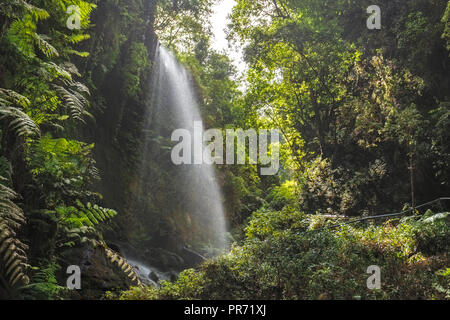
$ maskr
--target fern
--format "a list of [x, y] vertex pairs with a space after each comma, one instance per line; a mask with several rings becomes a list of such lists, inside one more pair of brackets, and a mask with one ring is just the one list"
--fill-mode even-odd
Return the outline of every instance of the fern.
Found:
[[37, 126], [31, 118], [25, 113], [18, 108], [1, 106], [0, 104], [0, 121], [6, 121], [6, 125], [7, 129], [6, 131], [10, 131], [14, 133], [17, 137], [38, 135], [40, 131]]
[[38, 270], [32, 275], [31, 279], [30, 284], [24, 286], [20, 288], [22, 294], [24, 299], [28, 299], [51, 300], [61, 298], [61, 294], [66, 292], [69, 290], [67, 287], [59, 285], [55, 275], [57, 271], [61, 268], [55, 261], [51, 261], [38, 268], [37, 267], [33, 268]]
[[27, 13], [31, 14], [36, 20], [42, 20], [46, 19], [50, 16], [48, 12], [45, 10], [41, 8], [39, 8], [29, 3], [24, 0], [12, 0], [8, 1], [14, 6], [18, 8], [25, 9]]
[[65, 37], [70, 43], [75, 44], [79, 43], [80, 42], [85, 40], [90, 39], [90, 35], [88, 34], [73, 34], [71, 35], [65, 35]]
[[13, 90], [0, 88], [0, 103], [2, 103], [8, 105], [15, 105], [24, 108], [28, 107], [30, 104], [30, 102], [28, 98], [20, 94]]
[[89, 201], [86, 205], [86, 206], [82, 204], [79, 200], [77, 200], [77, 204], [81, 212], [88, 220], [91, 226], [93, 226], [100, 223], [110, 219], [114, 217], [117, 213], [115, 210], [101, 207], [95, 204], [93, 206]]
[[53, 86], [58, 94], [60, 95], [66, 107], [68, 107], [70, 115], [73, 119], [80, 121], [84, 123], [84, 116], [93, 116], [85, 109], [89, 104], [89, 102], [83, 94], [89, 94], [89, 91], [86, 86], [78, 82], [66, 81], [67, 87], [58, 84], [54, 84]]
[[33, 38], [36, 30], [36, 25], [33, 21], [31, 15], [26, 15], [20, 20], [16, 20], [12, 22], [10, 27], [7, 32], [7, 38], [12, 45], [24, 56], [28, 58], [33, 58], [36, 56], [34, 47], [35, 41]]
[[59, 214], [60, 218], [64, 224], [72, 228], [93, 227], [101, 222], [105, 222], [115, 216], [117, 213], [116, 211], [111, 209], [103, 208], [97, 205], [92, 205], [90, 202], [84, 205], [79, 201], [77, 200], [78, 208], [71, 206], [67, 207], [63, 206], [56, 208], [56, 212]]
[[72, 247], [78, 245], [83, 245], [88, 244], [94, 247], [98, 246], [101, 242], [100, 235], [95, 228], [88, 226], [81, 226], [76, 228], [63, 227], [63, 233], [62, 240], [58, 242], [60, 246]]
[[0, 121], [3, 122], [3, 126], [6, 130], [5, 131], [13, 132], [17, 137], [39, 135], [39, 129], [32, 119], [24, 112], [18, 108], [13, 106], [25, 107], [29, 106], [30, 102], [26, 97], [12, 90], [4, 89], [0, 88]]
[[110, 263], [120, 268], [127, 276], [131, 281], [135, 282], [138, 286], [142, 286], [142, 284], [138, 276], [135, 272], [132, 266], [122, 257], [117, 253], [108, 248], [105, 244], [104, 247], [105, 254], [108, 259]]
[[66, 50], [65, 49], [65, 53], [70, 54], [74, 54], [81, 57], [87, 57], [89, 56], [89, 52], [81, 52], [76, 50], [70, 49]]
[[15, 20], [12, 22], [7, 34], [10, 43], [14, 45], [25, 57], [32, 58], [36, 57], [35, 48], [36, 47], [48, 58], [58, 57], [60, 53], [47, 41], [51, 38], [46, 35], [38, 34], [36, 31], [39, 20], [47, 19], [50, 15], [46, 10], [34, 6], [24, 1], [16, 1], [16, 4], [19, 4], [25, 10], [25, 14], [21, 15], [14, 15]]
[[[27, 284], [29, 279], [25, 272], [27, 267], [27, 257], [25, 251], [29, 248], [16, 237], [16, 232], [25, 222], [25, 218], [23, 212], [12, 200], [17, 196], [15, 192], [2, 184], [0, 184], [0, 277], [7, 280], [10, 287], [14, 287], [20, 284]], [[0, 176], [1, 180], [6, 180], [1, 177]]]
[[50, 82], [57, 78], [63, 78], [71, 81], [72, 79], [71, 70], [66, 70], [68, 69], [64, 67], [64, 65], [60, 66], [55, 63], [51, 62], [41, 62], [41, 66], [38, 71], [38, 74], [45, 78], [46, 80]]
[[23, 13], [27, 12], [37, 16], [35, 17], [42, 17], [43, 20], [48, 16], [48, 12], [32, 5], [23, 0], [3, 0], [0, 4], [0, 14], [7, 17], [11, 19], [16, 18], [20, 18]]
[[[61, 69], [62, 68], [66, 71], [70, 73], [71, 75], [75, 75], [79, 77], [81, 77], [81, 75], [79, 72], [77, 66], [70, 62], [65, 62], [60, 65]], [[89, 91], [86, 86], [87, 93], [89, 94]]]
[[34, 32], [32, 36], [36, 45], [42, 53], [43, 53], [49, 58], [58, 57], [59, 55], [58, 51], [46, 40], [50, 39], [47, 35], [43, 35], [35, 33]]

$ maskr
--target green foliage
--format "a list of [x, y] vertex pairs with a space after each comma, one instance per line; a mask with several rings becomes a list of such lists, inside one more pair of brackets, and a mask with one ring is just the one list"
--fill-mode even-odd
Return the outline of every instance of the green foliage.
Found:
[[288, 180], [279, 186], [275, 186], [272, 190], [267, 197], [268, 202], [269, 202], [271, 207], [276, 210], [281, 210], [285, 206], [289, 205], [294, 206], [298, 203], [299, 189], [296, 180]]
[[186, 269], [179, 274], [178, 279], [176, 283], [172, 283], [168, 281], [160, 281], [161, 288], [157, 289], [149, 286], [131, 287], [129, 290], [121, 292], [119, 296], [119, 300], [150, 300], [165, 299], [169, 300], [186, 299], [195, 299], [200, 296], [203, 289], [204, 280], [201, 274], [192, 269]]
[[445, 28], [443, 34], [442, 33], [442, 38], [446, 40], [447, 50], [450, 51], [450, 3], [448, 3], [444, 14], [442, 18], [442, 22], [445, 24]]
[[[228, 38], [244, 45], [244, 57], [249, 66], [245, 83], [239, 83], [229, 57], [210, 49], [212, 0], [145, 1], [141, 0], [32, 0], [3, 0], [0, 4], [0, 175], [9, 178], [0, 184], [0, 295], [28, 281], [25, 239], [31, 246], [31, 261], [40, 267], [23, 293], [26, 298], [61, 298], [63, 291], [55, 279], [59, 268], [54, 259], [69, 247], [102, 247], [106, 258], [137, 285], [139, 281], [131, 266], [117, 253], [107, 247], [100, 232], [102, 223], [117, 215], [114, 210], [98, 206], [100, 195], [92, 190], [99, 175], [94, 165], [93, 144], [80, 142], [84, 139], [98, 141], [96, 154], [102, 165], [109, 202], [125, 207], [127, 194], [148, 193], [143, 205], [138, 204], [118, 223], [132, 239], [162, 238], [173, 234], [192, 235], [183, 211], [178, 205], [185, 194], [176, 191], [184, 189], [168, 166], [154, 164], [157, 158], [168, 155], [170, 142], [161, 134], [155, 134], [146, 147], [156, 151], [146, 163], [155, 176], [148, 190], [138, 185], [135, 169], [142, 141], [141, 120], [146, 101], [148, 73], [153, 52], [149, 52], [155, 34], [191, 71], [206, 127], [279, 128], [283, 134], [280, 176], [258, 177], [257, 166], [218, 166], [216, 173], [224, 194], [227, 217], [234, 231], [246, 237], [227, 254], [206, 262], [197, 270], [184, 270], [175, 283], [163, 282], [160, 289], [137, 287], [121, 295], [121, 299], [188, 299], [209, 298], [243, 299], [444, 298], [449, 298], [448, 242], [448, 213], [429, 213], [425, 217], [331, 230], [324, 228], [351, 215], [386, 213], [410, 201], [417, 203], [450, 192], [448, 65], [450, 4], [443, 0], [381, 0], [383, 29], [371, 32], [365, 27], [367, 0], [324, 1], [314, 0], [238, 0], [232, 12]], [[384, 277], [382, 290], [367, 291], [365, 267], [372, 264], [381, 265]], [[81, 30], [68, 30], [66, 23], [70, 4], [81, 8]], [[46, 258], [33, 256], [37, 247], [49, 248]], [[25, 222], [24, 209], [31, 224], [23, 233], [18, 231]], [[97, 2], [100, 6], [92, 26], [90, 17]], [[170, 130], [170, 123], [160, 123], [161, 131]], [[173, 217], [167, 218], [166, 212], [176, 212]], [[94, 125], [94, 112], [99, 121]]]
[[[104, 255], [112, 265], [117, 266], [134, 284], [141, 285], [137, 275], [133, 269], [124, 258], [109, 248], [103, 240], [101, 235], [94, 227], [102, 222], [106, 222], [118, 214], [116, 211], [111, 209], [101, 207], [96, 204], [92, 205], [89, 201], [85, 206], [81, 201], [76, 200], [77, 207], [71, 206], [60, 206], [55, 209], [60, 226], [57, 243], [61, 247], [68, 247], [88, 245], [95, 247], [101, 247]], [[53, 286], [51, 282], [45, 285]], [[47, 212], [51, 214], [54, 212]]]
[[[447, 122], [446, 106], [448, 98], [445, 93], [449, 82], [447, 64], [448, 54], [443, 55], [441, 35], [446, 28], [445, 1], [416, 1], [388, 3], [382, 0], [379, 5], [384, 8], [383, 29], [378, 32], [367, 32], [364, 11], [371, 4], [367, 1], [336, 1], [323, 6], [317, 1], [268, 1], [240, 0], [233, 9], [229, 37], [244, 45], [244, 58], [249, 66], [247, 74], [247, 90], [243, 100], [244, 122], [281, 128], [285, 141], [281, 148], [281, 164], [288, 179], [296, 178], [300, 190], [299, 199], [302, 211], [311, 212], [357, 215], [367, 212], [371, 214], [393, 210], [401, 203], [412, 201], [408, 168], [412, 158], [415, 202], [432, 198], [439, 193], [442, 185], [447, 186], [447, 150], [444, 142], [448, 130], [441, 129]], [[425, 178], [431, 173], [436, 178]], [[355, 28], [355, 23], [361, 23], [361, 27]]]
[[433, 285], [435, 289], [439, 292], [443, 294], [445, 294], [445, 299], [450, 299], [450, 289], [448, 288], [450, 283], [450, 268], [447, 267], [440, 270], [436, 272], [437, 277], [438, 275], [438, 280]]
[[134, 287], [130, 287], [130, 289], [126, 291], [123, 291], [119, 294], [114, 294], [111, 292], [107, 292], [106, 297], [107, 299], [112, 300], [120, 299], [123, 300], [142, 300], [157, 299], [157, 292], [153, 287], [149, 286], [145, 286], [139, 287], [140, 286], [136, 286]]
[[177, 49], [177, 51], [192, 52], [194, 48], [201, 39], [204, 39], [205, 35], [209, 33], [209, 25], [208, 16], [211, 12], [211, 6], [215, 0], [185, 0], [175, 1], [163, 0], [158, 1], [155, 16], [154, 30], [158, 34], [158, 38], [168, 47]]
[[137, 97], [137, 94], [140, 88], [140, 82], [144, 75], [148, 69], [149, 65], [148, 60], [148, 54], [147, 49], [143, 43], [137, 42], [133, 42], [130, 46], [128, 50], [127, 59], [123, 66], [124, 73], [123, 76], [124, 85], [124, 89], [129, 97]]
[[[81, 201], [76, 200], [77, 207], [71, 206], [60, 206], [56, 208], [55, 212], [61, 225], [57, 238], [57, 244], [61, 247], [68, 247], [89, 245], [93, 247], [100, 247], [105, 257], [111, 264], [116, 266], [134, 283], [140, 286], [141, 282], [133, 269], [124, 258], [109, 248], [103, 240], [101, 234], [94, 227], [102, 222], [106, 222], [118, 214], [116, 211], [111, 209], [101, 207], [95, 204], [93, 206], [89, 201], [85, 206]], [[44, 284], [52, 287], [52, 282]], [[54, 212], [47, 212], [52, 215]]]
[[305, 220], [303, 222], [304, 214], [290, 208], [284, 208], [280, 211], [267, 211], [262, 210], [254, 213], [245, 229], [247, 238], [250, 239], [259, 239], [261, 240], [272, 234], [282, 232], [288, 228], [299, 230], [303, 230], [306, 229]]
[[[94, 119], [89, 109], [92, 99], [89, 90], [96, 87], [84, 85], [89, 79], [88, 73], [80, 72], [77, 67], [91, 53], [82, 49], [84, 42], [92, 37], [90, 16], [98, 1], [68, 0], [44, 1], [3, 0], [0, 5], [0, 111], [1, 161], [0, 174], [8, 177], [8, 187], [1, 185], [0, 240], [0, 297], [16, 297], [17, 292], [11, 289], [27, 282], [25, 246], [22, 242], [24, 238], [31, 242], [30, 263], [40, 265], [41, 269], [32, 275], [31, 285], [23, 289], [22, 296], [28, 299], [49, 299], [62, 298], [63, 290], [57, 284], [58, 265], [54, 263], [61, 253], [72, 247], [106, 246], [99, 231], [93, 227], [117, 215], [116, 211], [92, 204], [102, 198], [99, 193], [91, 191], [93, 182], [100, 178], [93, 157], [94, 145], [78, 141], [87, 136], [81, 133], [81, 125], [86, 125], [88, 118]], [[147, 48], [140, 42], [136, 42], [130, 49], [131, 59], [125, 66], [131, 76], [127, 90], [136, 94], [134, 76], [145, 78], [148, 64]], [[80, 8], [81, 30], [70, 30], [65, 23], [69, 17], [65, 9], [74, 4]], [[26, 208], [28, 225], [23, 234], [18, 232], [19, 227], [25, 223], [25, 214], [12, 200], [16, 197], [22, 200], [21, 207]], [[127, 275], [138, 284], [136, 275], [123, 263]], [[13, 188], [19, 191], [21, 198], [14, 192]], [[43, 257], [41, 248], [47, 248]], [[134, 24], [130, 19], [125, 24]]]
[[[84, 121], [83, 116], [91, 116], [87, 110], [88, 102], [85, 95], [90, 93], [87, 87], [73, 79], [74, 75], [80, 76], [74, 64], [67, 60], [69, 52], [83, 56], [87, 54], [74, 50], [73, 45], [83, 40], [88, 39], [89, 35], [84, 34], [80, 31], [70, 33], [66, 25], [65, 7], [73, 3], [62, 1], [44, 2], [40, 1], [37, 5], [42, 5], [42, 9], [22, 1], [16, 1], [8, 4], [12, 6], [5, 10], [8, 28], [5, 37], [0, 39], [2, 43], [1, 55], [10, 56], [7, 64], [10, 74], [7, 86], [13, 85], [15, 91], [27, 99], [26, 105], [20, 105], [36, 124], [45, 123], [62, 129], [59, 123], [65, 120], [65, 115], [70, 115], [74, 120]], [[83, 29], [89, 27], [89, 14], [95, 6], [85, 1], [77, 1], [76, 4], [81, 8], [82, 24]], [[22, 10], [14, 11], [13, 6], [21, 7]], [[39, 30], [50, 33], [42, 35]], [[0, 10], [0, 18], [3, 11]]]
[[435, 172], [435, 176], [441, 185], [446, 186], [450, 186], [450, 182], [448, 178], [450, 175], [450, 145], [447, 143], [450, 138], [450, 131], [447, 129], [450, 125], [450, 102], [442, 102], [439, 107], [431, 111], [432, 124], [435, 129], [432, 134], [431, 139], [432, 140], [430, 154]]
[[92, 204], [88, 201], [85, 205], [79, 200], [75, 200], [76, 206], [58, 205], [54, 211], [51, 210], [44, 212], [48, 215], [55, 217], [60, 227], [58, 230], [57, 239], [58, 246], [64, 246], [69, 247], [83, 245], [88, 243], [95, 247], [99, 246], [106, 247], [103, 240], [100, 232], [95, 228], [98, 224], [107, 222], [118, 214], [115, 210], [101, 207], [96, 204]]
[[[94, 227], [90, 227], [83, 225], [79, 227], [68, 226], [64, 226], [59, 230], [58, 239], [56, 243], [58, 247], [64, 247], [87, 246], [96, 247], [103, 244], [100, 234]], [[78, 218], [77, 223], [82, 223], [85, 221], [81, 221]], [[65, 223], [73, 223], [74, 217], [72, 220]]]
[[64, 138], [54, 139], [48, 133], [31, 145], [31, 149], [27, 158], [33, 177], [38, 185], [44, 188], [48, 206], [50, 208], [56, 204], [58, 198], [62, 196], [66, 200], [72, 200], [95, 196], [95, 193], [88, 191], [89, 186], [94, 180], [98, 179], [98, 170], [94, 167], [95, 162], [91, 155], [93, 144], [89, 145], [75, 140], [68, 140]]
[[[430, 223], [429, 218], [425, 217], [417, 221], [411, 218], [402, 222], [388, 221], [384, 224], [367, 226], [345, 226], [336, 231], [326, 230], [306, 231], [308, 224], [304, 214], [290, 215], [277, 212], [255, 215], [248, 228], [248, 237], [242, 246], [234, 246], [230, 252], [213, 260], [209, 260], [202, 264], [198, 271], [190, 270], [184, 271], [176, 282], [172, 283], [163, 282], [160, 289], [133, 289], [122, 294], [121, 299], [297, 299], [428, 299], [445, 298], [449, 288], [445, 268], [449, 264], [448, 255], [430, 255], [419, 250], [421, 240], [416, 232], [428, 225], [431, 232], [426, 232], [428, 240], [443, 244], [441, 236], [449, 237], [448, 213], [435, 215], [433, 221], [442, 221], [446, 227]], [[368, 290], [366, 286], [367, 275], [366, 270], [369, 265], [379, 265], [382, 271], [382, 287], [378, 290]], [[448, 254], [448, 240], [445, 247], [440, 247]], [[259, 233], [256, 238], [253, 230]]]
[[450, 252], [449, 251], [448, 245], [450, 242], [450, 235], [448, 231], [450, 220], [450, 212], [434, 214], [430, 212], [429, 216], [425, 215], [425, 219], [418, 221], [414, 226], [413, 230], [416, 240], [417, 251], [418, 250], [429, 255], [436, 255]]
[[10, 27], [7, 34], [7, 40], [12, 43], [21, 54], [26, 58], [36, 58], [35, 47], [36, 45], [41, 52], [50, 58], [59, 55], [55, 48], [48, 43], [43, 36], [36, 33], [36, 23], [39, 18], [48, 18], [49, 16], [47, 12], [43, 10], [44, 14], [40, 16], [32, 16], [31, 14], [27, 14], [21, 19], [15, 20]]
[[46, 263], [44, 263], [40, 269], [36, 267], [34, 273], [31, 278], [31, 284], [29, 284], [20, 288], [20, 291], [24, 299], [37, 300], [49, 300], [62, 299], [65, 293], [69, 290], [67, 287], [59, 285], [55, 275], [61, 267], [53, 261]]

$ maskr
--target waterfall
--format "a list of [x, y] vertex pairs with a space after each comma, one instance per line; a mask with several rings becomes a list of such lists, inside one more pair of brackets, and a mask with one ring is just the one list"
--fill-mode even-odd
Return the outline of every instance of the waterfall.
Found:
[[[174, 165], [170, 158], [170, 146], [174, 144], [170, 140], [173, 130], [181, 128], [186, 129], [193, 133], [194, 122], [202, 120], [192, 76], [170, 51], [158, 44], [156, 50], [151, 78], [149, 84], [150, 101], [144, 119], [144, 146], [138, 175], [140, 180], [138, 194], [139, 201], [145, 201], [149, 195], [150, 190], [155, 190], [156, 184], [161, 183], [164, 187], [164, 192], [160, 189], [161, 195], [154, 198], [171, 198], [169, 202], [155, 209], [165, 211], [161, 213], [162, 220], [171, 222], [185, 243], [198, 245], [222, 250], [226, 248], [226, 224], [220, 187], [215, 174], [215, 168], [211, 165], [204, 164], [198, 165]], [[161, 181], [155, 181], [154, 172], [155, 164], [167, 171], [167, 176], [173, 182]]]

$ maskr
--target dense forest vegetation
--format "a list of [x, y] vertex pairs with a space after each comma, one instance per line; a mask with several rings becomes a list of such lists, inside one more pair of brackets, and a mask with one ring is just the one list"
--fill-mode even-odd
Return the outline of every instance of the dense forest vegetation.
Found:
[[[0, 299], [450, 299], [450, 201], [443, 199], [422, 207], [418, 205], [450, 195], [450, 1], [440, 0], [290, 0], [237, 0], [231, 12], [227, 34], [230, 46], [242, 47], [247, 69], [241, 76], [228, 55], [213, 49], [210, 16], [214, 0], [0, 0]], [[191, 74], [205, 128], [280, 129], [283, 137], [280, 147], [280, 171], [274, 176], [259, 175], [259, 164], [215, 165], [215, 173], [221, 189], [230, 247], [223, 250], [203, 241], [199, 226], [190, 225], [189, 215], [183, 208], [189, 182], [182, 183], [173, 163], [165, 162], [174, 144], [170, 139], [171, 126], [162, 117], [154, 130], [144, 130], [146, 112], [157, 109], [150, 94], [154, 81], [157, 49], [161, 44], [170, 49]], [[128, 255], [162, 271], [167, 280], [154, 273], [150, 276], [158, 285], [144, 282], [134, 264], [124, 257]], [[81, 267], [81, 290], [66, 288], [67, 268], [73, 264]], [[381, 9], [381, 29], [368, 29], [366, 9], [376, 3]], [[381, 287], [371, 291], [367, 286], [367, 268], [373, 264], [381, 268]], [[152, 150], [144, 165], [151, 178], [142, 185], [142, 150]], [[402, 215], [376, 219], [369, 217], [403, 211]]]

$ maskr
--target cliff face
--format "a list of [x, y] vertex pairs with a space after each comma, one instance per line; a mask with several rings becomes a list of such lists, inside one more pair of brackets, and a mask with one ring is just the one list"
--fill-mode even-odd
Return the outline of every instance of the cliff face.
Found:
[[[96, 124], [86, 127], [84, 134], [87, 140], [95, 142], [95, 159], [102, 180], [96, 184], [96, 190], [102, 194], [104, 205], [113, 208], [119, 212], [112, 223], [114, 230], [104, 230], [105, 237], [109, 244], [115, 244], [128, 254], [165, 269], [180, 269], [191, 264], [192, 260], [184, 249], [185, 243], [193, 240], [196, 233], [186, 227], [186, 212], [180, 212], [179, 204], [182, 200], [179, 195], [175, 200], [172, 190], [177, 185], [176, 180], [170, 173], [173, 169], [169, 161], [161, 160], [161, 146], [152, 138], [159, 138], [153, 133], [143, 131], [146, 111], [152, 110], [151, 99], [149, 95], [156, 48], [158, 41], [153, 29], [154, 12], [156, 1], [123, 1], [116, 4], [111, 1], [101, 1], [93, 16], [94, 28], [85, 49], [92, 54], [84, 62], [83, 72], [91, 82], [93, 106]], [[142, 197], [139, 168], [141, 163], [145, 140], [154, 154], [144, 163], [151, 172], [151, 178], [145, 182], [145, 193]]]
[[95, 142], [95, 158], [100, 171], [101, 179], [96, 188], [104, 197], [104, 202], [111, 207], [117, 209], [120, 213], [116, 220], [117, 230], [120, 237], [125, 238], [133, 228], [134, 222], [134, 216], [130, 209], [130, 202], [136, 186], [136, 172], [142, 141], [142, 122], [147, 100], [147, 79], [149, 74], [156, 41], [156, 37], [152, 29], [153, 16], [155, 1], [120, 1], [116, 4], [112, 1], [101, 1], [93, 16], [94, 29], [86, 49], [92, 53], [85, 63], [83, 73], [90, 78], [96, 124], [92, 126], [87, 126], [85, 134], [89, 139]]

